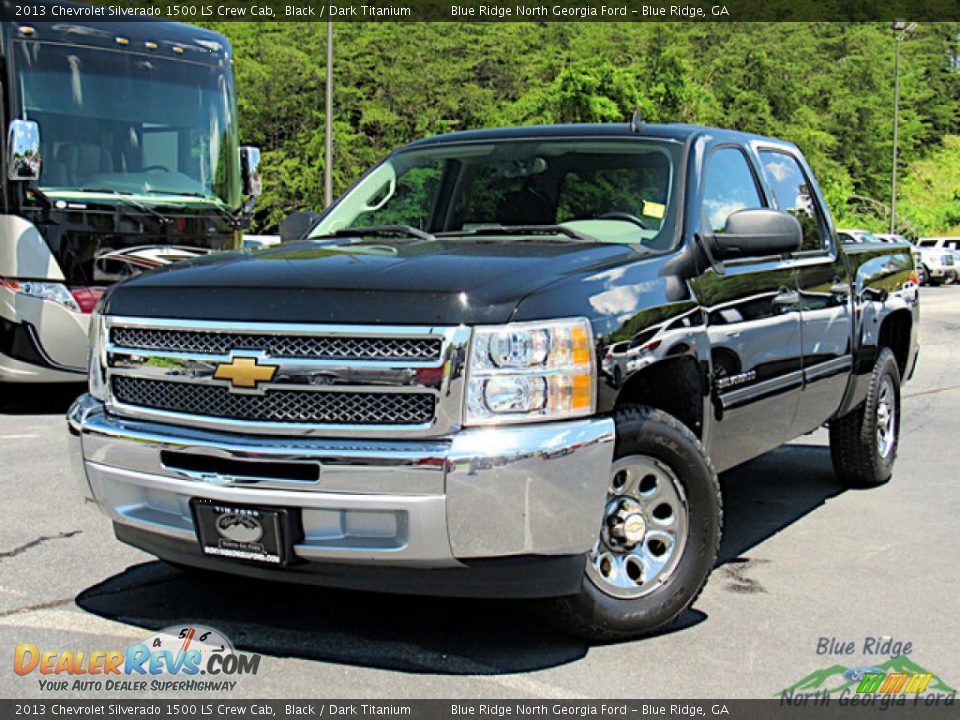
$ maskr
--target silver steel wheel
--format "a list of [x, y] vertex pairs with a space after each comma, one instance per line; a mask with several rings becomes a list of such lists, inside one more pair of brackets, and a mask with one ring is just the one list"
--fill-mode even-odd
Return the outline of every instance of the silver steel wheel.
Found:
[[608, 595], [629, 599], [640, 597], [652, 592], [673, 573], [682, 554], [688, 535], [688, 508], [683, 490], [674, 472], [666, 465], [652, 457], [644, 455], [632, 455], [619, 459], [613, 464], [607, 502], [600, 534], [588, 560], [587, 575], [598, 588]]
[[877, 447], [880, 455], [886, 459], [891, 455], [895, 444], [897, 421], [897, 414], [895, 394], [892, 381], [888, 375], [883, 375], [877, 403], [876, 420]]

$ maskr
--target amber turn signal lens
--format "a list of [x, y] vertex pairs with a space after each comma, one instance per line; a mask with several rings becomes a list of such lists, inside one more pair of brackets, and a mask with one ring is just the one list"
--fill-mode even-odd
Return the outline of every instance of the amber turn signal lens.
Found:
[[578, 366], [589, 365], [590, 361], [590, 349], [587, 334], [583, 326], [575, 326], [571, 328], [572, 346], [572, 358], [573, 364]]
[[592, 403], [592, 376], [588, 373], [578, 374], [572, 377], [572, 385], [571, 410], [590, 410]]

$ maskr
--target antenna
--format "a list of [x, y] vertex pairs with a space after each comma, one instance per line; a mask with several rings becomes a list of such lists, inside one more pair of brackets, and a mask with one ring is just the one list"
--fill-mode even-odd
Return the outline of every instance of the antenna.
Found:
[[644, 126], [645, 122], [642, 116], [639, 108], [633, 112], [630, 122], [630, 132], [637, 133]]

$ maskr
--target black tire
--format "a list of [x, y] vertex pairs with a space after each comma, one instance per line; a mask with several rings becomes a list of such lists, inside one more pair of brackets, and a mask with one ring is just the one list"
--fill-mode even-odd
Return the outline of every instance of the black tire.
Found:
[[622, 383], [622, 372], [618, 365], [614, 370], [613, 379], [615, 388], [619, 388]]
[[[888, 348], [881, 348], [872, 372], [866, 400], [851, 412], [830, 422], [829, 433], [832, 462], [837, 476], [845, 486], [859, 488], [875, 487], [886, 483], [891, 477], [898, 447], [901, 411], [900, 386], [900, 373], [894, 353]], [[882, 449], [878, 431], [878, 414], [880, 410], [880, 399], [885, 383], [889, 383], [888, 392], [892, 389], [894, 414], [892, 426], [892, 436], [886, 449]]]
[[613, 641], [655, 634], [668, 628], [693, 604], [704, 587], [715, 563], [722, 530], [722, 500], [716, 472], [698, 439], [687, 427], [670, 415], [647, 406], [622, 409], [615, 416], [617, 430], [615, 460], [634, 455], [651, 457], [670, 468], [683, 490], [688, 508], [687, 537], [676, 565], [654, 590], [636, 598], [620, 598], [603, 591], [586, 571], [579, 593], [551, 601], [550, 609], [552, 622], [566, 632], [594, 641]]

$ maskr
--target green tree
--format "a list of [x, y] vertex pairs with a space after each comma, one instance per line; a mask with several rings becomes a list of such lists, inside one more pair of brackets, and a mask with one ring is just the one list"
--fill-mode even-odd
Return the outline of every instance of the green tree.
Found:
[[[410, 140], [447, 131], [514, 124], [626, 121], [636, 108], [651, 122], [690, 122], [730, 127], [792, 140], [807, 154], [838, 221], [883, 224], [883, 203], [888, 201], [891, 170], [894, 42], [887, 23], [349, 23], [336, 23], [334, 192], [341, 193], [378, 158]], [[265, 193], [258, 206], [257, 228], [270, 231], [290, 209], [322, 206], [325, 23], [213, 23], [233, 42], [242, 140], [262, 146]], [[947, 191], [935, 202], [924, 202], [916, 195], [923, 184], [949, 185], [947, 168], [923, 164], [939, 157], [955, 163], [954, 145], [944, 145], [944, 137], [960, 134], [960, 65], [955, 58], [960, 23], [924, 23], [902, 45], [900, 169], [909, 221], [932, 231], [951, 221], [957, 201]]]

